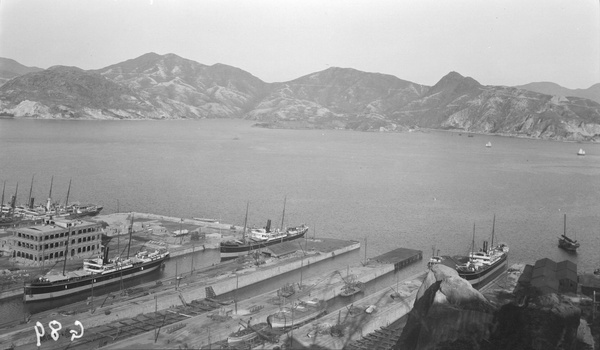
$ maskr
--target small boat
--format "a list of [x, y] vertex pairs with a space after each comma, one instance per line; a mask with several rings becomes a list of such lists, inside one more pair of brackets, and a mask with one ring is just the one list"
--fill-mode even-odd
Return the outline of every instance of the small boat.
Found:
[[281, 297], [288, 298], [294, 294], [296, 292], [293, 284], [289, 284], [289, 283], [285, 285], [277, 291], [277, 295]]
[[344, 282], [344, 285], [341, 290], [339, 296], [343, 297], [347, 297], [362, 292], [363, 283], [356, 280], [356, 275], [349, 275], [349, 265], [347, 269], [346, 279], [340, 274], [341, 277]]
[[339, 296], [346, 297], [359, 293], [362, 291], [362, 287], [358, 284], [347, 284], [342, 287], [342, 291], [340, 292]]
[[585, 156], [586, 152], [585, 154], [585, 149], [584, 151], [581, 147], [577, 153], [578, 156]]
[[487, 142], [485, 146], [488, 148], [491, 148], [492, 146], [491, 142]]
[[326, 313], [326, 309], [327, 303], [323, 300], [314, 299], [306, 301], [301, 301], [297, 304], [291, 307], [287, 307], [282, 310], [268, 316], [267, 318], [267, 322], [271, 327], [273, 329], [282, 329], [300, 326], [316, 319]]
[[574, 252], [580, 247], [580, 243], [575, 239], [570, 238], [566, 234], [566, 213], [564, 216], [564, 230], [563, 234], [559, 237], [558, 242], [558, 246], [561, 248], [570, 252]]
[[439, 256], [434, 256], [430, 258], [428, 262], [428, 266], [429, 268], [433, 266], [434, 265], [441, 263], [443, 261], [443, 257]]
[[250, 341], [258, 337], [260, 332], [265, 331], [268, 326], [266, 323], [260, 323], [254, 326], [240, 324], [244, 327], [237, 331], [230, 334], [227, 339], [227, 343], [231, 344]]

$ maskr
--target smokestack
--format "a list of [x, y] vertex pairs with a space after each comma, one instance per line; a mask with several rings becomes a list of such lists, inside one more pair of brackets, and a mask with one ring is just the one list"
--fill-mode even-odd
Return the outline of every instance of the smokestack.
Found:
[[33, 209], [34, 207], [34, 197], [31, 197], [30, 200], [29, 204], [29, 208]]
[[109, 247], [107, 246], [106, 245], [103, 259], [103, 264], [108, 264], [108, 257]]
[[266, 232], [270, 232], [271, 225], [271, 221], [272, 220], [268, 219], [266, 229], [265, 227]]

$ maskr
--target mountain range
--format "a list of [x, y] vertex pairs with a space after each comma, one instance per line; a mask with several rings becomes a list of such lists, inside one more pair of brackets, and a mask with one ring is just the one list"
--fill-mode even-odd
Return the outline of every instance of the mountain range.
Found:
[[395, 76], [334, 67], [286, 82], [268, 83], [241, 69], [222, 64], [206, 65], [171, 54], [148, 53], [139, 57], [96, 70], [83, 70], [76, 67], [55, 66], [45, 69], [26, 67], [8, 59], [0, 59], [0, 115], [5, 118], [152, 119], [242, 118], [256, 121], [257, 126], [276, 128], [333, 128], [366, 131], [403, 131], [421, 128], [427, 128], [561, 140], [600, 141], [600, 104], [599, 83], [586, 90], [569, 90], [552, 83], [534, 83], [518, 87], [485, 86], [456, 72], [450, 72], [431, 87], [400, 79]]

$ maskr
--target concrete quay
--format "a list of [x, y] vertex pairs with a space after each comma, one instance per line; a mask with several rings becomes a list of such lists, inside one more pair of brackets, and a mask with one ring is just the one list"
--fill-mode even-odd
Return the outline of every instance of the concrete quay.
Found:
[[[257, 266], [251, 265], [241, 266], [235, 262], [220, 264], [210, 268], [197, 270], [193, 276], [189, 276], [177, 283], [164, 284], [159, 288], [152, 289], [145, 295], [132, 298], [110, 300], [102, 307], [97, 309], [92, 313], [84, 306], [83, 310], [67, 312], [53, 310], [32, 316], [28, 324], [15, 326], [11, 328], [0, 330], [0, 348], [9, 348], [13, 346], [24, 346], [35, 344], [37, 338], [32, 326], [38, 321], [46, 325], [53, 320], [57, 320], [63, 324], [73, 325], [75, 321], [79, 321], [87, 328], [110, 324], [117, 324], [121, 320], [135, 317], [141, 314], [153, 313], [157, 310], [169, 309], [188, 301], [203, 299], [207, 297], [206, 287], [212, 287], [217, 295], [223, 294], [300, 268], [360, 248], [359, 242], [325, 239], [312, 240], [308, 239], [304, 241], [306, 256], [296, 256], [280, 259], [269, 258], [264, 265]], [[51, 346], [52, 342], [46, 342], [45, 348]], [[97, 300], [96, 305], [101, 304]], [[103, 299], [99, 297], [95, 300]]]
[[[336, 270], [326, 275], [306, 280], [301, 289], [285, 300], [277, 296], [277, 291], [273, 291], [239, 302], [235, 305], [229, 305], [222, 308], [220, 315], [227, 315], [219, 323], [205, 315], [191, 317], [177, 324], [169, 325], [169, 329], [178, 329], [170, 333], [159, 333], [158, 337], [151, 331], [107, 345], [106, 349], [152, 349], [175, 348], [186, 346], [192, 348], [205, 348], [212, 343], [226, 340], [229, 334], [238, 330], [240, 322], [245, 324], [251, 316], [253, 325], [266, 322], [267, 316], [279, 310], [282, 303], [290, 305], [302, 300], [309, 300], [314, 298], [329, 301], [338, 296], [344, 285], [345, 275]], [[412, 302], [420, 284], [419, 277], [424, 273], [397, 284], [401, 299], [390, 299], [391, 287], [386, 289], [358, 301], [353, 304], [367, 305], [359, 310], [364, 314], [364, 308], [375, 303], [381, 309], [369, 325], [362, 325], [365, 333], [386, 325], [405, 314], [412, 308]], [[384, 270], [389, 272], [389, 264], [371, 264], [364, 266], [350, 266], [348, 272], [362, 281], [367, 282], [382, 275]], [[402, 305], [401, 309], [389, 306]], [[259, 310], [252, 313], [248, 310]], [[336, 310], [333, 314], [338, 315]], [[265, 348], [271, 346], [267, 344]]]
[[[291, 331], [281, 337], [281, 341], [290, 344], [298, 344], [305, 348], [312, 348], [341, 349], [345, 348], [353, 341], [360, 339], [370, 333], [387, 326], [404, 316], [412, 309], [418, 291], [427, 272], [422, 272], [412, 276], [393, 286], [381, 290], [361, 299], [355, 300], [350, 307], [344, 307], [334, 311], [312, 322]], [[278, 344], [264, 344], [253, 349], [272, 349]], [[339, 336], [331, 335], [332, 326], [339, 328]], [[376, 307], [372, 313], [365, 311], [372, 306]], [[393, 289], [397, 291], [398, 297], [392, 298]]]

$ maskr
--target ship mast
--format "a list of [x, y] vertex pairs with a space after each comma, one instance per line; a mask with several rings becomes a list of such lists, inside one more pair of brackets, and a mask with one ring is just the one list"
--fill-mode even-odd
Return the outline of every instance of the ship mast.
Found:
[[492, 235], [491, 242], [491, 246], [492, 248], [494, 247], [493, 243], [494, 244], [495, 222], [495, 215], [494, 213], [493, 222]]
[[249, 200], [247, 203], [246, 214], [244, 223], [243, 236], [243, 242], [246, 242], [246, 234], [247, 222], [248, 214]]
[[68, 248], [69, 240], [71, 229], [71, 223], [68, 223], [69, 230], [68, 228], [66, 243], [64, 260], [63, 269], [63, 276], [65, 276], [66, 260], [67, 262], [68, 252]]
[[472, 258], [474, 252], [474, 248], [475, 232], [475, 224], [474, 222], [473, 229], [472, 245], [471, 248], [471, 256]]
[[16, 187], [15, 194], [12, 200], [11, 205], [11, 217], [14, 217], [15, 207], [16, 209], [16, 204], [18, 189], [18, 183], [17, 181]]
[[46, 210], [49, 212], [51, 208], [52, 189], [53, 183], [53, 175], [51, 178], [51, 184], [48, 199]]
[[68, 201], [70, 192], [71, 184], [72, 179], [70, 179], [68, 189], [67, 195], [65, 203], [65, 210], [68, 206]]
[[134, 215], [132, 211], [131, 216], [131, 217], [129, 229], [129, 241], [127, 249], [127, 259], [129, 258], [131, 241], [132, 237], [133, 225]]
[[284, 197], [284, 201], [283, 212], [282, 217], [281, 226], [280, 230], [283, 231], [284, 223], [285, 212], [286, 202], [286, 197]]
[[2, 210], [4, 205], [4, 201], [5, 187], [6, 180], [4, 180], [3, 184], [3, 188], [2, 197], [0, 203], [0, 216], [2, 216]]
[[31, 201], [32, 191], [34, 179], [35, 173], [32, 177], [30, 189], [28, 200], [29, 201], [25, 204], [31, 209], [32, 209]]

